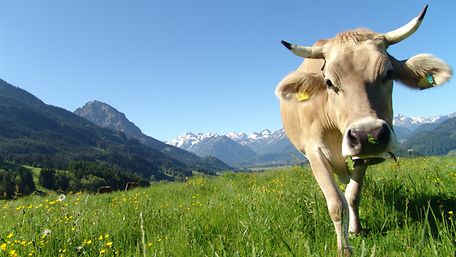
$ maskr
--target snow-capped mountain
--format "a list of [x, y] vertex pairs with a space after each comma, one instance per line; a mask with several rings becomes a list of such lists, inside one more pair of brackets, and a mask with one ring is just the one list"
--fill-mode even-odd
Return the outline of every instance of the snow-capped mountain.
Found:
[[176, 138], [166, 142], [167, 144], [175, 146], [184, 149], [189, 149], [194, 145], [203, 140], [207, 138], [214, 138], [219, 137], [219, 135], [215, 133], [199, 133], [195, 134], [190, 132], [188, 132], [183, 135], [176, 137]]
[[134, 123], [128, 120], [124, 113], [105, 103], [98, 101], [91, 101], [75, 111], [76, 114], [84, 118], [101, 127], [109, 129], [114, 131], [121, 132], [129, 139], [133, 139], [137, 140], [144, 145], [150, 148], [160, 152], [186, 165], [191, 169], [209, 173], [231, 169], [228, 165], [215, 158], [202, 158], [194, 153], [191, 153], [180, 148], [168, 145], [154, 138], [144, 134], [141, 131]]
[[272, 132], [266, 129], [260, 132], [255, 132], [248, 134], [241, 132], [230, 132], [224, 135], [220, 135], [215, 133], [187, 133], [167, 142], [168, 144], [179, 147], [202, 156], [212, 155], [231, 165], [239, 167], [244, 166], [269, 165], [292, 164], [300, 163], [306, 160], [303, 155], [296, 150], [289, 141], [285, 134], [283, 129]]
[[424, 131], [428, 131], [433, 129], [443, 122], [451, 118], [456, 117], [456, 112], [446, 115], [441, 115], [427, 118], [419, 117], [410, 117], [400, 114], [396, 115], [393, 120], [394, 129], [399, 142], [403, 142], [404, 141], [411, 136], [419, 132]]
[[175, 139], [168, 141], [167, 144], [181, 148], [194, 153], [202, 157], [213, 156], [220, 159], [229, 164], [238, 167], [246, 165], [249, 160], [256, 156], [256, 153], [248, 147], [238, 143], [227, 136], [214, 133], [192, 133], [188, 132], [183, 135], [179, 136]]
[[424, 124], [435, 123], [440, 123], [450, 118], [455, 117], [456, 117], [456, 112], [448, 115], [441, 115], [433, 117], [426, 118], [420, 117], [410, 117], [400, 114], [396, 115], [393, 120], [393, 125], [399, 127], [401, 127], [413, 130], [418, 128], [419, 127]]

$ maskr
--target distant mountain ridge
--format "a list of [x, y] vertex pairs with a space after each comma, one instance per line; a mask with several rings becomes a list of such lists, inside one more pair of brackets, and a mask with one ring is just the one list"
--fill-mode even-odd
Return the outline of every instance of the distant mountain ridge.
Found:
[[266, 129], [260, 132], [254, 132], [249, 134], [234, 132], [230, 132], [224, 135], [220, 135], [216, 133], [194, 133], [188, 132], [171, 140], [167, 141], [168, 144], [188, 150], [202, 156], [206, 156], [213, 155], [231, 165], [238, 167], [260, 166], [281, 165], [288, 165], [301, 163], [306, 161], [305, 157], [294, 148], [286, 136], [283, 129], [272, 132]]
[[127, 138], [137, 140], [144, 145], [168, 155], [183, 163], [196, 171], [207, 173], [212, 173], [225, 170], [232, 170], [232, 167], [215, 158], [207, 157], [200, 157], [195, 154], [179, 148], [164, 143], [152, 137], [146, 135], [132, 122], [128, 120], [124, 113], [105, 103], [95, 100], [87, 103], [82, 107], [77, 109], [74, 113], [101, 127], [115, 131], [122, 132]]
[[418, 132], [405, 141], [402, 146], [404, 152], [415, 155], [444, 155], [448, 154], [452, 151], [456, 150], [456, 117], [452, 117], [438, 124], [435, 128], [427, 130], [423, 130]]
[[441, 115], [427, 118], [419, 117], [410, 117], [400, 114], [396, 115], [393, 120], [393, 124], [395, 132], [399, 142], [403, 142], [410, 137], [419, 132], [423, 131], [427, 131], [431, 130], [435, 128], [441, 123], [450, 118], [456, 117], [456, 111], [447, 115]]
[[5, 160], [16, 162], [21, 164], [38, 165], [42, 167], [65, 168], [73, 161], [85, 161], [113, 167], [119, 170], [140, 174], [147, 179], [152, 178], [159, 180], [192, 175], [192, 170], [184, 164], [163, 153], [144, 146], [137, 141], [127, 139], [124, 134], [102, 128], [64, 109], [46, 104], [31, 94], [0, 79], [0, 157]]

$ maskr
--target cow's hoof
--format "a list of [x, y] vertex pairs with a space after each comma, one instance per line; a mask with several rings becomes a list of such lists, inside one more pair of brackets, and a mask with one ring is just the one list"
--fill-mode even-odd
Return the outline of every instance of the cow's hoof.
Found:
[[355, 229], [353, 230], [349, 230], [349, 237], [355, 237], [359, 236], [363, 234], [363, 230], [361, 229]]
[[352, 252], [351, 248], [349, 247], [345, 247], [341, 250], [339, 250], [338, 256], [342, 256], [347, 257], [351, 256]]

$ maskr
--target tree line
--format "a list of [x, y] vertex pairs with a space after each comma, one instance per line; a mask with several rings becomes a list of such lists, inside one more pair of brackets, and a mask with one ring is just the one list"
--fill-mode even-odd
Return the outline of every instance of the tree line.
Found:
[[[66, 169], [43, 168], [38, 177], [38, 182], [41, 187], [51, 190], [62, 192], [67, 192], [71, 191], [76, 192], [80, 191], [95, 192], [102, 186], [109, 186], [114, 190], [123, 190], [128, 182], [134, 182], [143, 187], [150, 185], [149, 181], [136, 174], [128, 172], [124, 172], [104, 164], [85, 161], [75, 161], [70, 163]], [[0, 161], [0, 199], [10, 199], [32, 194], [36, 189], [36, 187], [31, 170], [18, 165], [2, 161]]]

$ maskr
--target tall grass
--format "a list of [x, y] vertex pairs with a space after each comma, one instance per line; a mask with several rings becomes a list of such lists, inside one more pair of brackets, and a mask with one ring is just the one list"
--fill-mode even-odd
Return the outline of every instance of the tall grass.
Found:
[[[60, 202], [56, 194], [45, 197], [32, 196], [13, 201], [0, 201], [0, 255], [7, 256], [172, 256], [333, 256], [337, 254], [335, 233], [327, 211], [325, 201], [308, 167], [295, 167], [259, 173], [226, 173], [218, 177], [194, 177], [183, 183], [160, 183], [147, 188], [96, 196], [83, 193], [68, 195]], [[367, 173], [360, 214], [365, 231], [361, 236], [350, 238], [354, 256], [455, 256], [456, 232], [455, 220], [456, 210], [456, 159], [447, 157], [401, 160], [399, 166], [393, 162], [387, 162], [370, 168]]]

